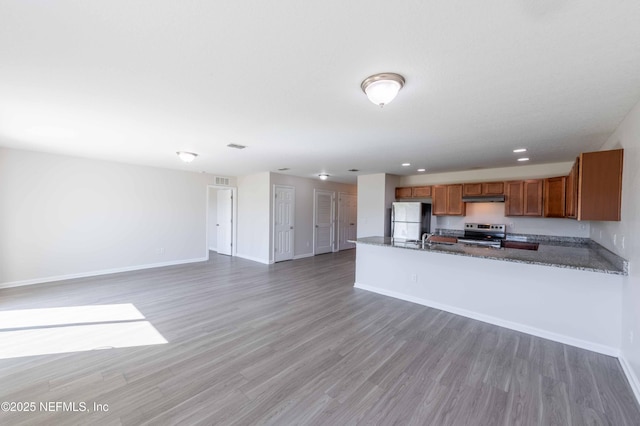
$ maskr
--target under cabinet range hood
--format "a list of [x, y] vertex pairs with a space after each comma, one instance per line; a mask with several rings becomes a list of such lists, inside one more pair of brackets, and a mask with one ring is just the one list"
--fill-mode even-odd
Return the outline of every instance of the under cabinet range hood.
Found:
[[477, 195], [475, 196], [463, 196], [461, 201], [468, 203], [494, 202], [505, 202], [505, 195]]

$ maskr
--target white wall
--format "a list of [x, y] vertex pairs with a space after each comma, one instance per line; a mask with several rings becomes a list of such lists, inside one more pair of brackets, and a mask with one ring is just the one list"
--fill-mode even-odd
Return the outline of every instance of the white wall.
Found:
[[0, 286], [15, 285], [161, 265], [202, 260], [206, 259], [206, 201], [207, 185], [214, 179], [211, 175], [162, 169], [18, 150], [0, 148]]
[[623, 288], [622, 307], [622, 363], [629, 377], [637, 397], [640, 402], [640, 188], [640, 103], [638, 103], [610, 137], [602, 149], [609, 149], [624, 148], [622, 204], [621, 222], [593, 222], [591, 228], [591, 238], [629, 261], [630, 265], [629, 274], [625, 279]]
[[566, 176], [570, 172], [573, 162], [556, 163], [539, 165], [523, 165], [519, 166], [487, 169], [483, 169], [464, 171], [443, 173], [423, 174], [400, 177], [400, 186], [411, 186], [456, 183], [464, 183], [511, 180], [528, 179], [533, 179], [558, 176]]
[[238, 197], [237, 204], [238, 208], [237, 239], [237, 256], [263, 263], [270, 263], [270, 248], [272, 243], [271, 239], [270, 176], [269, 172], [237, 177]]
[[532, 217], [515, 217], [511, 216], [507, 217], [504, 215], [505, 203], [466, 203], [466, 216], [434, 216], [435, 228], [432, 224], [432, 229], [440, 228], [449, 229], [464, 230], [464, 222], [479, 223], [498, 223], [507, 225], [507, 233], [529, 234], [563, 236], [589, 238], [589, 226], [590, 222], [578, 221], [570, 219]]
[[[465, 216], [436, 216], [432, 222], [432, 229], [441, 228], [462, 230], [465, 222], [473, 222], [502, 223], [507, 224], [507, 233], [513, 233], [563, 236], [589, 238], [590, 222], [567, 219], [519, 217], [505, 217], [504, 213], [505, 203], [467, 203]], [[568, 175], [573, 163], [569, 162], [541, 165], [525, 165], [521, 166], [434, 174], [424, 174], [400, 177], [400, 186], [432, 185], [450, 183], [459, 183], [532, 179]]]
[[[357, 194], [357, 186], [353, 185], [292, 176], [276, 173], [271, 173], [270, 177], [271, 181], [270, 206], [271, 211], [273, 211], [273, 185], [281, 185], [295, 187], [295, 226], [294, 257], [305, 257], [313, 254], [313, 240], [314, 226], [313, 222], [314, 196], [314, 189], [317, 189], [336, 192], [336, 198], [339, 192], [343, 192], [353, 194]], [[336, 203], [336, 225], [334, 231], [336, 237], [335, 242], [337, 246], [337, 201]], [[270, 252], [270, 260], [273, 260], [273, 249]]]
[[380, 173], [378, 174], [364, 175], [358, 176], [357, 184], [358, 192], [357, 203], [358, 207], [357, 216], [357, 237], [376, 236], [388, 236], [390, 231], [390, 212], [391, 204], [395, 199], [395, 187], [398, 186], [400, 181], [398, 176]]

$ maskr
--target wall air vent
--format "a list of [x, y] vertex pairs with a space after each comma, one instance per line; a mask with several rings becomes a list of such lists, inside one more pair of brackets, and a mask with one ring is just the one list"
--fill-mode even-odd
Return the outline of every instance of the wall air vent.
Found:
[[230, 184], [230, 178], [226, 177], [222, 177], [216, 176], [215, 179], [215, 184], [218, 185], [229, 186]]
[[231, 143], [232, 144], [228, 144], [227, 147], [237, 149], [245, 149], [246, 147], [247, 146], [243, 145]]

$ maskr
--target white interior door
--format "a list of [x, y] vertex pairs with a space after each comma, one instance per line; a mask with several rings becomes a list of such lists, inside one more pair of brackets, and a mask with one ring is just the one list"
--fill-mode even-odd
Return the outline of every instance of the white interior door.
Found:
[[356, 240], [357, 230], [356, 224], [357, 216], [357, 199], [356, 195], [343, 193], [339, 193], [338, 210], [338, 249], [342, 250], [355, 248], [355, 243], [347, 242]]
[[233, 198], [231, 189], [222, 189], [217, 191], [217, 220], [216, 224], [217, 232], [217, 250], [218, 254], [231, 255], [232, 251], [232, 220], [233, 206], [232, 202]]
[[294, 236], [295, 188], [275, 185], [274, 188], [274, 261], [276, 262], [294, 259]]
[[334, 192], [319, 190], [315, 190], [314, 205], [314, 255], [332, 252], [334, 244], [334, 222], [335, 218], [334, 207]]

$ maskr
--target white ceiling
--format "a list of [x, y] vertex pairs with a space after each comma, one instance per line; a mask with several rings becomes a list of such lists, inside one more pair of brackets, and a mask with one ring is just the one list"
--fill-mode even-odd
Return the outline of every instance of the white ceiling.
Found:
[[[418, 167], [437, 172], [517, 165], [511, 149], [525, 145], [532, 164], [572, 160], [578, 152], [598, 149], [640, 97], [640, 2], [636, 0], [429, 0], [234, 1], [105, 0], [101, 1], [1, 0], [0, 5], [0, 146], [67, 154], [234, 176], [289, 167], [289, 174], [312, 177], [325, 171], [338, 181], [356, 181], [350, 167], [363, 173], [415, 174]], [[406, 78], [406, 85], [394, 102], [381, 109], [368, 101], [360, 88], [361, 80], [376, 72], [398, 72]], [[189, 165], [181, 163], [175, 154], [178, 149], [200, 153], [198, 159]], [[229, 142], [249, 146], [241, 151], [225, 147]], [[404, 161], [412, 162], [409, 168], [399, 166]]]

